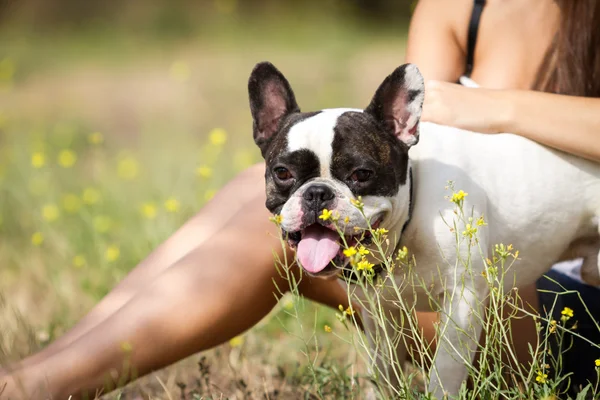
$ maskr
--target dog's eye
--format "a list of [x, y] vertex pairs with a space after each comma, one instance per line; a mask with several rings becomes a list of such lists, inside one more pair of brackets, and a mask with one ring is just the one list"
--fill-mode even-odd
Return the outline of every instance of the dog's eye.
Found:
[[364, 182], [368, 181], [371, 177], [373, 173], [371, 171], [364, 169], [359, 169], [354, 171], [350, 177], [353, 182]]
[[278, 167], [273, 170], [273, 171], [278, 180], [285, 181], [286, 181], [292, 178], [292, 176], [291, 172], [287, 169], [283, 167]]

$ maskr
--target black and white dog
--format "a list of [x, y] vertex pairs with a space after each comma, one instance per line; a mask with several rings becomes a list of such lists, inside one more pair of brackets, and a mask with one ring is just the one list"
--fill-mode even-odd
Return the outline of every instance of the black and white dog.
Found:
[[[462, 359], [474, 356], [477, 343], [470, 337], [479, 337], [481, 326], [473, 313], [487, 296], [489, 287], [482, 273], [486, 267], [483, 259], [492, 255], [492, 245], [499, 243], [514, 243], [522, 254], [505, 282], [505, 289], [532, 283], [556, 262], [566, 258], [584, 257], [582, 272], [598, 280], [600, 240], [598, 225], [600, 210], [600, 165], [553, 150], [512, 134], [485, 135], [419, 121], [425, 93], [423, 79], [416, 66], [408, 64], [399, 67], [383, 81], [366, 109], [330, 109], [314, 112], [301, 112], [288, 81], [271, 63], [259, 63], [252, 72], [249, 81], [249, 92], [254, 138], [266, 162], [266, 205], [270, 212], [282, 217], [281, 225], [291, 246], [296, 248], [298, 261], [308, 273], [318, 276], [337, 274], [346, 263], [339, 237], [328, 220], [318, 218], [324, 209], [331, 210], [346, 222], [345, 235], [349, 238], [368, 227], [365, 218], [352, 201], [361, 196], [365, 215], [371, 226], [389, 229], [389, 237], [398, 239], [396, 244], [407, 247], [416, 260], [415, 274], [442, 300], [442, 333], [428, 390], [440, 399], [445, 394], [456, 395], [467, 373]], [[464, 209], [484, 216], [489, 225], [479, 231], [479, 244], [484, 253], [482, 257], [477, 246], [470, 249], [465, 240], [459, 248], [446, 222], [454, 220], [454, 205], [445, 198], [448, 180], [469, 194], [464, 200]], [[470, 256], [474, 262], [469, 266], [456, 260]], [[406, 351], [400, 342], [396, 350], [402, 359]], [[426, 297], [421, 288], [414, 288], [414, 294]], [[367, 331], [371, 328], [368, 319], [365, 323]]]

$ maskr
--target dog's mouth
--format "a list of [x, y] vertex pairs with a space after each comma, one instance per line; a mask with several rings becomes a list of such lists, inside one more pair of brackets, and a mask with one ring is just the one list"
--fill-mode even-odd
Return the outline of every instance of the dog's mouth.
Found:
[[[284, 237], [292, 249], [296, 249], [298, 259], [302, 267], [311, 274], [316, 275], [330, 274], [345, 266], [349, 260], [343, 253], [344, 247], [342, 238], [333, 226], [330, 228], [317, 223], [313, 223], [299, 231], [293, 232], [283, 232]], [[367, 246], [372, 243], [372, 233], [368, 230], [358, 230], [357, 234], [353, 235], [344, 235], [345, 243], [349, 246], [354, 246], [359, 243], [362, 245]], [[378, 218], [371, 228], [376, 229], [381, 222], [382, 218]]]

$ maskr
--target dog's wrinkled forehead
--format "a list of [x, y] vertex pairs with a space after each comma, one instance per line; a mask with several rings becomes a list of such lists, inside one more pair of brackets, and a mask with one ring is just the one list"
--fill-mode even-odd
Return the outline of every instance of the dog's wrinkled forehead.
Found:
[[[320, 172], [320, 176], [326, 178], [331, 178], [331, 172], [330, 170], [333, 152], [334, 139], [339, 128], [338, 124], [341, 116], [347, 113], [361, 113], [364, 111], [357, 109], [339, 108], [341, 109], [330, 109], [324, 110], [298, 122], [291, 126], [287, 134], [287, 141], [285, 150], [289, 153], [304, 150], [308, 151], [305, 154], [313, 153], [319, 161]], [[352, 130], [351, 126], [348, 127]]]

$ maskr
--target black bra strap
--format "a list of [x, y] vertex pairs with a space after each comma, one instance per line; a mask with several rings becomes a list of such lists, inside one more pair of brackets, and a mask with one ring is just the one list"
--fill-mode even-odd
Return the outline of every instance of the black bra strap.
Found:
[[474, 59], [474, 55], [481, 15], [486, 1], [484, 0], [474, 0], [474, 4], [469, 25], [468, 32], [467, 55], [467, 59], [465, 75], [470, 77], [473, 67]]

